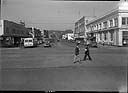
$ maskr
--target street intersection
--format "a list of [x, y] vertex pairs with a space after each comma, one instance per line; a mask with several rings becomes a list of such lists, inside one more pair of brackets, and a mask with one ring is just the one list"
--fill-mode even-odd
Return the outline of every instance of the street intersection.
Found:
[[[119, 91], [122, 86], [126, 88], [127, 76], [128, 48], [126, 47], [103, 47], [101, 46], [97, 48], [90, 48], [90, 52], [93, 60], [92, 61], [86, 60], [88, 61], [83, 61], [80, 65], [79, 63], [74, 64], [73, 62], [73, 58], [74, 50], [75, 46], [73, 44], [65, 42], [66, 41], [62, 41], [55, 44], [54, 47], [50, 48], [43, 48], [41, 44], [39, 47], [33, 48], [1, 48], [1, 64], [2, 70], [1, 68], [2, 84], [2, 89], [5, 90], [54, 90], [52, 91], [61, 90], [88, 91], [92, 90], [97, 91]], [[83, 47], [82, 46], [80, 50], [80, 56], [82, 60], [84, 55], [83, 49]]]

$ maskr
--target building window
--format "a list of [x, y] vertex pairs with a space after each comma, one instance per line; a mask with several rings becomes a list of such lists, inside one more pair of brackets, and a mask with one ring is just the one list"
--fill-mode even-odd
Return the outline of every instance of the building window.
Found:
[[98, 23], [97, 26], [97, 31], [99, 28], [98, 27]]
[[108, 28], [107, 27], [107, 21], [103, 22], [104, 29]]
[[114, 33], [113, 31], [111, 32], [110, 33], [110, 37], [111, 41], [113, 41], [113, 37]]
[[95, 30], [97, 30], [97, 26], [95, 24]]
[[9, 34], [9, 29], [10, 28], [6, 27], [6, 34]]
[[93, 25], [91, 28], [91, 31], [95, 30], [94, 29]]
[[104, 40], [107, 40], [107, 33], [104, 33]]
[[100, 33], [100, 40], [102, 40], [102, 33]]
[[12, 34], [16, 34], [16, 30], [14, 28], [12, 31]]
[[115, 25], [116, 28], [118, 25], [118, 18], [116, 18], [114, 19]]
[[128, 25], [128, 17], [122, 17], [122, 25]]
[[110, 20], [110, 27], [113, 27], [113, 20]]
[[122, 17], [122, 25], [126, 25], [126, 17]]
[[88, 20], [86, 20], [86, 23], [88, 23]]
[[128, 16], [127, 18], [127, 26], [128, 24]]
[[101, 30], [101, 22], [99, 25], [99, 29]]

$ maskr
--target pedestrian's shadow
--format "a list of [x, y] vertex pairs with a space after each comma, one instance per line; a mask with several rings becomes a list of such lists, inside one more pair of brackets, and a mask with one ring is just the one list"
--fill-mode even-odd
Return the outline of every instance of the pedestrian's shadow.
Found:
[[85, 61], [86, 62], [87, 61], [92, 61], [92, 59], [90, 60], [88, 57], [86, 60], [82, 60], [82, 59], [79, 61]]

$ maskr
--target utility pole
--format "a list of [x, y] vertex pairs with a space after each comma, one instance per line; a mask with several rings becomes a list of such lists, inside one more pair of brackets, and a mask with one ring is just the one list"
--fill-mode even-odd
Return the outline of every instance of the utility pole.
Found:
[[95, 8], [93, 8], [93, 17], [97, 17], [95, 15]]
[[0, 21], [2, 18], [2, 6], [3, 0], [0, 0]]
[[78, 17], [80, 17], [80, 9], [78, 12]]

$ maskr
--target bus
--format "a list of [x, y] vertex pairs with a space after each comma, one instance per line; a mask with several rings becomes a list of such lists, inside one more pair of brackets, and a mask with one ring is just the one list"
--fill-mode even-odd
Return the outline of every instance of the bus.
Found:
[[36, 47], [37, 45], [37, 39], [33, 38], [24, 38], [24, 47]]

